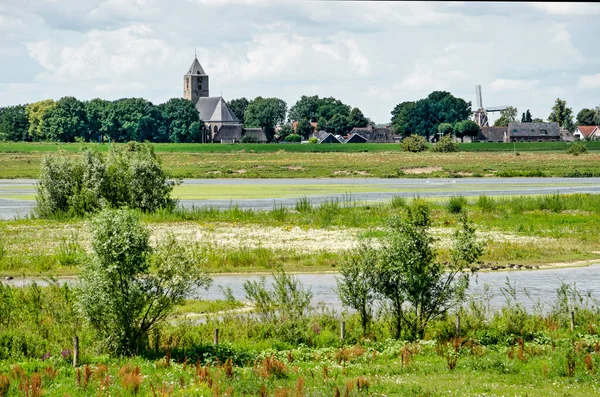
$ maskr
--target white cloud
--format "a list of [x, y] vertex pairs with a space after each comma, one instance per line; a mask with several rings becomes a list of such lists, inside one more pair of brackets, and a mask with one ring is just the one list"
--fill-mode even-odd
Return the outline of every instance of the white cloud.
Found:
[[565, 16], [587, 16], [600, 14], [600, 5], [598, 4], [587, 3], [565, 2], [558, 3], [556, 2], [539, 2], [529, 5], [536, 10], [542, 11], [552, 15]]
[[511, 91], [513, 92], [528, 91], [538, 87], [540, 81], [538, 80], [499, 79], [497, 79], [488, 85], [492, 92], [498, 92]]
[[578, 86], [581, 88], [587, 89], [592, 88], [600, 88], [600, 73], [597, 73], [597, 74], [581, 76], [578, 82]]

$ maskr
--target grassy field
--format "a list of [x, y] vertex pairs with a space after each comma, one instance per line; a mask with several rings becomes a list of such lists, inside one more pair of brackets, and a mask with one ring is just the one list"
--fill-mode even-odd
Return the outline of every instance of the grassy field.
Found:
[[[376, 237], [386, 233], [387, 221], [391, 217], [402, 213], [407, 200], [395, 197], [391, 202], [363, 205], [348, 201], [331, 201], [313, 209], [309, 202], [298, 209], [274, 208], [269, 211], [203, 209], [162, 212], [143, 216], [155, 240], [169, 232], [186, 241], [206, 260], [205, 265], [210, 272], [243, 272], [270, 271], [280, 266], [289, 271], [335, 271], [342, 254], [363, 237]], [[600, 226], [600, 195], [577, 195], [557, 195], [502, 198], [474, 197], [462, 205], [476, 225], [481, 238], [488, 242], [483, 261], [539, 265], [600, 259], [600, 242], [597, 231]], [[26, 219], [0, 222], [0, 233], [4, 254], [0, 256], [0, 275], [75, 274], [79, 263], [84, 259], [90, 247], [86, 221], [74, 219], [62, 221]], [[450, 200], [431, 201], [436, 236], [441, 253], [447, 252], [450, 234], [457, 222], [457, 216], [448, 210]]]
[[[473, 176], [477, 177], [556, 176], [576, 177], [587, 176], [600, 176], [600, 152], [592, 152], [586, 155], [574, 156], [561, 152], [509, 152], [407, 153], [396, 150], [360, 152], [325, 152], [321, 153], [291, 152], [283, 150], [262, 153], [243, 150], [218, 153], [212, 152], [184, 152], [172, 153], [156, 151], [166, 169], [173, 177], [190, 178], [264, 178], [377, 177], [391, 178], [404, 177], [458, 177]], [[0, 178], [38, 178], [41, 159], [49, 152], [37, 151], [0, 152]], [[77, 149], [70, 153], [76, 156]]]

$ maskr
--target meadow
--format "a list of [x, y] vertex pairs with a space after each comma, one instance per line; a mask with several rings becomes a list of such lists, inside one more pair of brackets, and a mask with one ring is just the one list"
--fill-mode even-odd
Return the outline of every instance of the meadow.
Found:
[[[512, 144], [490, 143], [470, 143], [461, 145], [461, 153], [412, 153], [402, 152], [397, 144], [318, 145], [270, 144], [203, 145], [199, 144], [155, 144], [154, 148], [165, 168], [173, 177], [184, 178], [273, 178], [352, 177], [456, 177], [473, 176], [477, 177], [554, 176], [579, 177], [600, 175], [600, 143], [594, 142], [587, 143], [590, 153], [578, 156], [567, 155], [564, 151], [566, 143], [522, 143]], [[0, 179], [13, 178], [37, 178], [41, 160], [45, 154], [61, 150], [74, 155], [84, 148], [92, 148], [102, 151], [108, 150], [108, 145], [90, 144], [0, 143]]]
[[[298, 200], [295, 208], [274, 207], [271, 211], [244, 210], [234, 207], [226, 211], [214, 208], [178, 209], [142, 215], [142, 219], [151, 228], [153, 242], [170, 232], [193, 247], [204, 259], [206, 268], [212, 273], [243, 272], [268, 272], [281, 266], [287, 271], [317, 272], [335, 271], [343, 254], [361, 239], [381, 236], [387, 233], [388, 220], [395, 215], [401, 215], [409, 199], [395, 197], [391, 201], [371, 204], [359, 204], [348, 197], [344, 200], [331, 200], [315, 207], [307, 197]], [[556, 265], [565, 266], [574, 261], [589, 261], [600, 258], [600, 241], [597, 232], [600, 222], [600, 196], [589, 194], [549, 195], [494, 198], [487, 196], [430, 201], [433, 210], [434, 230], [439, 250], [447, 255], [448, 240], [457, 222], [457, 212], [466, 211], [478, 230], [478, 235], [488, 243], [483, 260], [504, 265], [510, 263], [544, 266]], [[86, 217], [54, 220], [28, 219], [4, 221], [0, 223], [0, 233], [4, 255], [0, 255], [0, 275], [73, 275], [90, 250], [90, 245]]]

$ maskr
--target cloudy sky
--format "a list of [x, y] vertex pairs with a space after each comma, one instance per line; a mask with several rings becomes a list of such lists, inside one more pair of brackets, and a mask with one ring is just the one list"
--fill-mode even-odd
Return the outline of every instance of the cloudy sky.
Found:
[[301, 95], [333, 96], [360, 109], [377, 123], [388, 123], [391, 111], [398, 102], [420, 99], [433, 90], [445, 90], [474, 103], [474, 85], [482, 84], [484, 106], [513, 105], [521, 112], [529, 108], [534, 117], [547, 118], [556, 97], [564, 98], [576, 113], [582, 108], [600, 105], [600, 4], [542, 3], [455, 3], [234, 0], [0, 0], [0, 106], [71, 95], [81, 99], [102, 98], [144, 97], [158, 104], [183, 94], [183, 75], [191, 64], [196, 48], [201, 64], [210, 76], [211, 96], [223, 95], [227, 100], [240, 97], [275, 96], [284, 99], [290, 107]]

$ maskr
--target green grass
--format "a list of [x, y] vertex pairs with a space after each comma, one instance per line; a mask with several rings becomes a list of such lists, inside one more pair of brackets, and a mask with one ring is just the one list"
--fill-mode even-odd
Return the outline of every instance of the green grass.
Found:
[[176, 308], [175, 315], [190, 314], [211, 314], [228, 311], [244, 307], [244, 303], [234, 300], [217, 300], [213, 301], [209, 300], [202, 300], [186, 299], [185, 304]]

